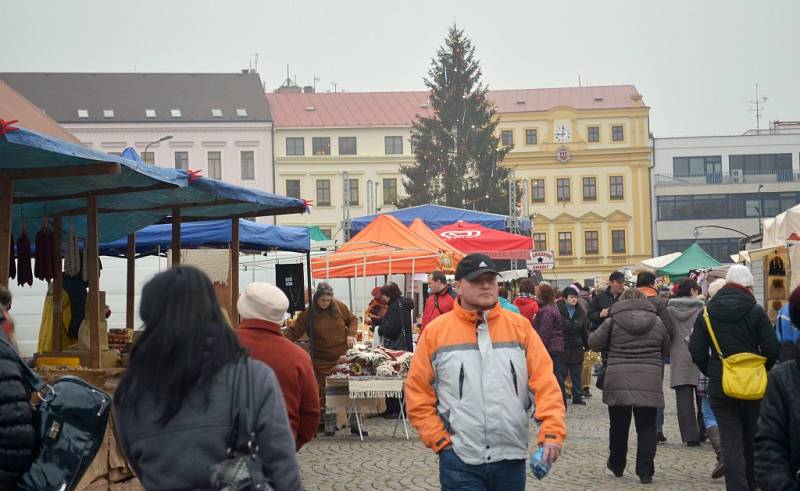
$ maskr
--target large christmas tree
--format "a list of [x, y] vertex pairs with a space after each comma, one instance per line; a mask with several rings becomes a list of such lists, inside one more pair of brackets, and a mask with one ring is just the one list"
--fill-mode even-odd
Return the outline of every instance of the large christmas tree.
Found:
[[430, 90], [429, 100], [433, 113], [432, 117], [420, 117], [413, 126], [411, 140], [414, 149], [416, 164], [402, 168], [406, 196], [399, 206], [411, 206], [430, 203], [486, 211], [508, 213], [507, 170], [498, 165], [511, 147], [501, 145], [495, 133], [497, 122], [494, 105], [486, 99], [487, 87], [481, 80], [481, 70], [471, 41], [454, 25], [450, 29], [444, 45], [438, 50], [424, 83]]

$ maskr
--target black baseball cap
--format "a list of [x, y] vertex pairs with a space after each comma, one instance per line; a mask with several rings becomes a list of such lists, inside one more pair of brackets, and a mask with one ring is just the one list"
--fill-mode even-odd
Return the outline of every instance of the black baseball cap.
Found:
[[456, 269], [454, 277], [456, 281], [463, 279], [471, 281], [484, 273], [493, 273], [498, 275], [497, 267], [489, 257], [483, 254], [476, 254], [466, 255], [459, 263]]
[[608, 279], [608, 281], [625, 281], [625, 274], [619, 271], [616, 271], [611, 273]]

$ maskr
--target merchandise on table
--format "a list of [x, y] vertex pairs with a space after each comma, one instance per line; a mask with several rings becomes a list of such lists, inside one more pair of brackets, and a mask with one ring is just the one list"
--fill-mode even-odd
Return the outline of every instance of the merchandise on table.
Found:
[[380, 347], [372, 347], [358, 346], [347, 351], [346, 355], [340, 358], [338, 363], [331, 372], [332, 377], [368, 376], [405, 378], [409, 370], [413, 353], [404, 351], [395, 351]]

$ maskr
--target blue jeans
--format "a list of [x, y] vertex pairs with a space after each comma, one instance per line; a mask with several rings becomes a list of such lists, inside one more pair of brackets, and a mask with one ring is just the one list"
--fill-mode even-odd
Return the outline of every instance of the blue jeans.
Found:
[[503, 460], [491, 463], [475, 465], [466, 464], [458, 457], [451, 447], [439, 453], [439, 478], [442, 491], [524, 491], [526, 480], [526, 460]]
[[702, 404], [702, 412], [705, 426], [707, 429], [718, 425], [715, 415], [711, 407], [710, 402], [708, 396], [704, 396]]

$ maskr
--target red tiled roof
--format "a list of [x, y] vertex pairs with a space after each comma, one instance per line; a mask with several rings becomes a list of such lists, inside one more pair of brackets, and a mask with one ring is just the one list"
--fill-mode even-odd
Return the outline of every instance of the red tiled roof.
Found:
[[[409, 91], [404, 92], [286, 93], [266, 93], [275, 127], [368, 127], [409, 126], [419, 115], [428, 116], [431, 112], [428, 103], [428, 91]], [[602, 86], [489, 91], [487, 97], [495, 103], [500, 113], [545, 111], [561, 105], [579, 109], [641, 108], [646, 107], [635, 87], [631, 85], [617, 86]]]
[[15, 127], [23, 127], [30, 130], [57, 138], [75, 143], [81, 143], [77, 138], [62, 127], [39, 108], [0, 79], [0, 119], [11, 120], [18, 120]]

